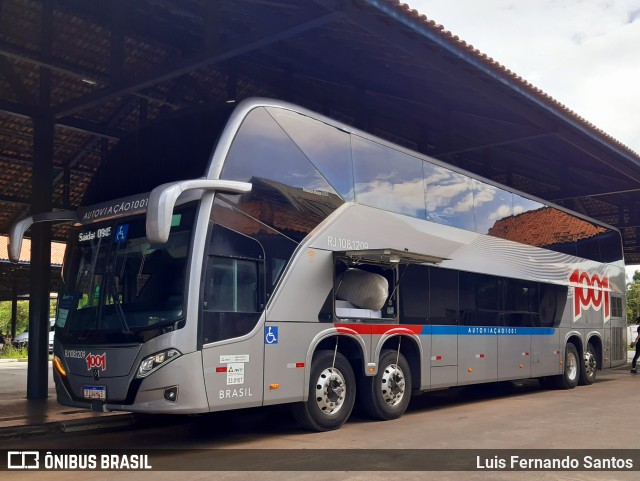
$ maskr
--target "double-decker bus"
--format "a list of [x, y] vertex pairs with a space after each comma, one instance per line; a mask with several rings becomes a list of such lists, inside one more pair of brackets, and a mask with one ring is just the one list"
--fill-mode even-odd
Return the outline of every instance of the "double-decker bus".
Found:
[[25, 219], [12, 228], [10, 256], [18, 252], [24, 232], [33, 221], [72, 222], [56, 319], [54, 378], [60, 404], [97, 410], [157, 413], [198, 413], [288, 403], [301, 426], [319, 431], [339, 428], [349, 417], [356, 398], [370, 417], [389, 421], [404, 414], [412, 394], [455, 386], [537, 377], [543, 385], [568, 389], [595, 381], [597, 370], [625, 363], [625, 280], [621, 236], [616, 229], [536, 199], [310, 111], [276, 100], [248, 99], [229, 112], [212, 112], [160, 123], [118, 143], [88, 189], [84, 206], [73, 212], [56, 212]]

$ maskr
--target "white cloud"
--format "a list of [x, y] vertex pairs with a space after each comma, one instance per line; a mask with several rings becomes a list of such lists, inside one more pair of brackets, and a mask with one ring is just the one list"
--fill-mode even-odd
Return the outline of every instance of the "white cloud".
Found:
[[640, 0], [405, 0], [414, 8], [497, 61], [575, 112], [586, 120], [636, 151], [640, 153], [640, 130], [637, 119], [640, 111], [640, 57], [637, 53], [637, 47], [640, 43]]

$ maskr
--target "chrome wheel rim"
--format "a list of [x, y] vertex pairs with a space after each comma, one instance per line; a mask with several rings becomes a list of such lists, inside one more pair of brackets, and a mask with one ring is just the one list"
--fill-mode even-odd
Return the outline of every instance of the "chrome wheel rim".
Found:
[[578, 370], [578, 363], [575, 355], [571, 352], [567, 354], [566, 365], [566, 372], [567, 376], [570, 380], [574, 380], [577, 378]]
[[588, 351], [585, 354], [585, 372], [588, 377], [592, 376], [596, 370], [596, 362], [595, 357], [592, 352]]
[[391, 364], [387, 366], [382, 374], [380, 387], [383, 399], [390, 406], [395, 406], [401, 403], [405, 393], [405, 377], [401, 368], [395, 364]]
[[337, 368], [326, 368], [320, 374], [316, 382], [315, 397], [319, 409], [325, 414], [332, 415], [338, 412], [343, 406], [347, 391], [345, 379], [342, 373]]

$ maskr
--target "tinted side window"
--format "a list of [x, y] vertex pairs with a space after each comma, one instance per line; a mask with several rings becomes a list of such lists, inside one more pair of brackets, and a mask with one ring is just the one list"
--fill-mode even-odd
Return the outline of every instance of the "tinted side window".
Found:
[[503, 325], [517, 327], [529, 327], [538, 325], [539, 295], [539, 288], [537, 283], [514, 279], [504, 279], [504, 300]]
[[502, 292], [498, 278], [486, 275], [464, 272], [460, 272], [460, 302], [461, 324], [468, 325], [495, 326], [500, 324], [500, 315], [502, 308]]
[[475, 223], [473, 207], [473, 191], [471, 179], [468, 177], [448, 169], [424, 162], [424, 172], [426, 188], [426, 199], [427, 219], [438, 223], [473, 231], [475, 230]]
[[399, 291], [400, 291], [400, 322], [406, 324], [426, 324], [429, 316], [429, 268], [425, 266], [415, 265], [409, 265], [401, 268]]
[[282, 109], [270, 108], [267, 109], [305, 155], [328, 181], [339, 195], [345, 200], [354, 201], [353, 184], [353, 169], [351, 157], [350, 135], [320, 121], [295, 112]]
[[420, 218], [425, 218], [425, 198], [422, 166], [423, 162], [419, 159], [360, 137], [352, 136], [355, 188], [356, 202], [398, 213]]
[[256, 108], [249, 113], [240, 128], [233, 142], [224, 165], [221, 176], [226, 179], [251, 182], [253, 179], [265, 181], [274, 181], [289, 187], [323, 191], [336, 194], [334, 190], [305, 156], [300, 149], [282, 129], [264, 108]]
[[513, 211], [512, 204], [512, 193], [503, 190], [491, 185], [473, 179], [474, 201], [474, 215], [476, 232], [487, 234], [496, 222], [511, 216]]
[[622, 299], [619, 297], [615, 296], [611, 296], [611, 316], [614, 317], [622, 317], [623, 313], [622, 303]]
[[[216, 253], [220, 255], [242, 257], [261, 258], [255, 252], [248, 257], [247, 253], [258, 246], [264, 250], [266, 277], [265, 289], [268, 301], [285, 269], [297, 245], [295, 242], [278, 232], [235, 208], [220, 196], [216, 196], [211, 216], [212, 222], [222, 225], [231, 230], [246, 235], [232, 237], [217, 234], [223, 230], [219, 227], [213, 230], [212, 245], [215, 245]], [[256, 239], [259, 244], [255, 243]]]
[[548, 284], [540, 284], [540, 298], [538, 322], [539, 327], [557, 327], [560, 323], [561, 317], [563, 313], [567, 299], [567, 287], [563, 286]]
[[600, 250], [601, 262], [614, 262], [623, 259], [622, 244], [620, 234], [616, 231], [611, 231], [611, 230], [599, 235], [598, 238], [600, 245]]
[[545, 206], [538, 202], [521, 196], [513, 193], [513, 214], [516, 216], [525, 212], [535, 211], [541, 209]]
[[204, 304], [207, 310], [218, 312], [237, 312], [254, 313], [259, 311], [258, 300], [258, 262], [245, 260], [213, 256], [210, 260], [207, 270], [207, 279]]
[[459, 316], [458, 297], [458, 271], [438, 268], [430, 268], [430, 274], [429, 278], [430, 286], [430, 305], [429, 320], [430, 324], [443, 325], [457, 325]]
[[251, 192], [240, 196], [228, 196], [229, 201], [248, 214], [297, 241], [301, 240], [314, 228], [343, 203], [342, 199], [287, 134], [281, 128], [264, 108], [257, 108], [250, 112], [240, 128], [234, 140], [221, 173], [223, 179], [251, 182], [253, 187]]
[[202, 340], [203, 344], [241, 336], [249, 333], [255, 326], [264, 308], [264, 251], [256, 240], [233, 231], [219, 225], [213, 225], [204, 282], [202, 321]]

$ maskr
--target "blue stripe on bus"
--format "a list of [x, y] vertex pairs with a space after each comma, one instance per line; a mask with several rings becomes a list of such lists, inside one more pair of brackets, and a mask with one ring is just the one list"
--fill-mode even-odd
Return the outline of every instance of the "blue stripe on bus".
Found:
[[484, 326], [436, 326], [426, 325], [422, 327], [420, 335], [459, 335], [484, 336], [488, 335], [511, 336], [521, 336], [525, 335], [534, 336], [549, 336], [555, 334], [556, 329], [552, 328], [516, 327]]

